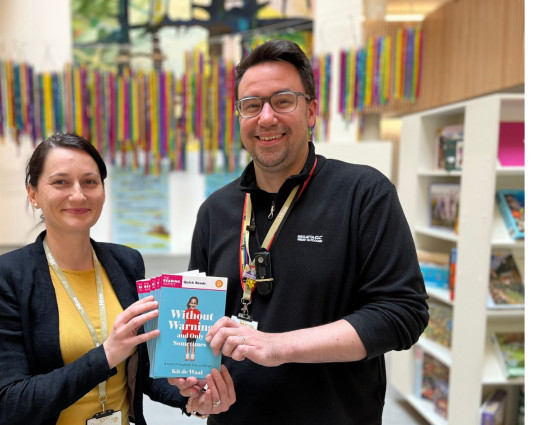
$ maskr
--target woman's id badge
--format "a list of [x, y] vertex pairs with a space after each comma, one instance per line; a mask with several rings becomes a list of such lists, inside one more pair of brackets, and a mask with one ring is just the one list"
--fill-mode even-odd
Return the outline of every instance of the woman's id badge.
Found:
[[91, 418], [86, 420], [86, 425], [122, 425], [121, 415], [121, 411], [108, 410], [106, 411], [97, 413]]

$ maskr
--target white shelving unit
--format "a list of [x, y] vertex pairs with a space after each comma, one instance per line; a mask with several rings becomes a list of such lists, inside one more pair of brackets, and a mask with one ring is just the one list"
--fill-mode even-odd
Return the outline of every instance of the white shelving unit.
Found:
[[[391, 384], [433, 425], [476, 425], [480, 423], [479, 410], [485, 395], [494, 387], [501, 386], [509, 389], [506, 425], [515, 425], [519, 384], [523, 384], [523, 379], [505, 379], [490, 342], [490, 334], [494, 331], [524, 331], [524, 309], [498, 310], [487, 309], [489, 270], [492, 250], [509, 249], [523, 257], [525, 242], [511, 240], [495, 203], [495, 190], [503, 188], [524, 188], [524, 167], [501, 167], [497, 160], [500, 121], [524, 121], [524, 94], [495, 94], [405, 116], [402, 121], [399, 172], [399, 196], [418, 248], [444, 252], [456, 245], [457, 254], [455, 300], [450, 302], [448, 291], [429, 289], [429, 296], [452, 306], [453, 318], [451, 350], [425, 338], [420, 338], [419, 346], [449, 366], [450, 372], [447, 420], [434, 412], [434, 406], [414, 394], [415, 367], [414, 349], [392, 353]], [[460, 183], [459, 233], [443, 232], [429, 226], [428, 186], [435, 183]], [[462, 171], [448, 171], [434, 169], [436, 131], [444, 125], [464, 124], [464, 155]]]

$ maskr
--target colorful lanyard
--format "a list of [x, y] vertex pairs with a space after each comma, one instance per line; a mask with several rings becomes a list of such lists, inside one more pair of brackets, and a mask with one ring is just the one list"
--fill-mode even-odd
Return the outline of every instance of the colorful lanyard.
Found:
[[[101, 265], [92, 246], [92, 248], [96, 286], [98, 299], [99, 312], [100, 316], [101, 332], [102, 341], [100, 341], [94, 327], [92, 322], [69, 283], [64, 273], [57, 263], [48, 246], [46, 240], [42, 240], [48, 263], [53, 269], [83, 320], [88, 329], [96, 348], [108, 339], [108, 323], [103, 288]], [[105, 401], [107, 400], [106, 389], [106, 381], [99, 383], [99, 395], [98, 399], [103, 408], [103, 413], [105, 410]]]
[[[249, 245], [251, 223], [253, 216], [251, 197], [250, 193], [246, 193], [244, 206], [241, 232], [240, 251], [240, 279], [243, 291], [243, 295], [241, 302], [243, 306], [242, 311], [243, 315], [248, 316], [248, 306], [251, 302], [252, 294], [255, 289], [258, 282], [265, 281], [271, 281], [273, 278], [264, 279], [256, 277], [254, 259], [251, 259]], [[316, 168], [317, 160], [315, 157], [315, 161], [311, 171], [298, 194], [299, 186], [294, 187], [271, 226], [261, 246], [265, 250], [270, 251], [272, 243], [277, 233], [287, 218], [295, 199], [297, 201], [307, 186]]]

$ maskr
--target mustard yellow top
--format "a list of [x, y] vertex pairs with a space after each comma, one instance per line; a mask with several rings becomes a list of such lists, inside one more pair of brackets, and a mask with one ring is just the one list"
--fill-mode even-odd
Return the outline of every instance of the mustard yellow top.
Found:
[[[55, 289], [59, 313], [60, 344], [63, 360], [65, 365], [74, 361], [95, 347], [90, 334], [82, 318], [52, 268], [50, 267], [51, 278]], [[68, 281], [93, 324], [101, 341], [100, 321], [94, 269], [86, 271], [74, 271], [62, 269]], [[86, 420], [102, 410], [102, 405], [98, 402], [99, 392], [99, 387], [97, 386], [75, 403], [62, 411], [56, 425], [69, 425], [84, 424]], [[122, 425], [129, 425], [128, 414], [129, 406], [127, 396], [127, 380], [124, 362], [117, 366], [117, 374], [109, 379], [106, 386], [107, 400], [105, 404], [105, 409], [121, 410]], [[102, 277], [108, 324], [109, 335], [117, 315], [123, 311], [122, 307], [115, 293], [104, 268], [102, 266]]]

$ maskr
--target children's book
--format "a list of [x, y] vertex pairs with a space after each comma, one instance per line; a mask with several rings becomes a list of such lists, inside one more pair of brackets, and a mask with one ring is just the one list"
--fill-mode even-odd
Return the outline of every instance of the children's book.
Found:
[[418, 259], [420, 267], [426, 287], [430, 287], [447, 289], [449, 286], [449, 254], [418, 249], [417, 252]]
[[459, 212], [460, 190], [460, 185], [457, 183], [432, 183], [429, 188], [430, 210], [430, 226], [456, 231], [458, 222]]
[[449, 282], [450, 300], [453, 301], [454, 299], [456, 279], [456, 275], [457, 253], [457, 247], [452, 247], [450, 251], [449, 268]]
[[498, 207], [504, 221], [509, 234], [514, 239], [524, 239], [525, 235], [524, 218], [525, 209], [524, 206], [525, 201], [524, 190], [507, 189], [497, 190], [497, 197]]
[[461, 124], [446, 126], [440, 129], [436, 137], [435, 158], [435, 169], [442, 169], [450, 171], [455, 170], [460, 170], [462, 167], [464, 141], [464, 126]]
[[525, 374], [525, 362], [524, 339], [524, 332], [496, 332], [491, 334], [491, 338], [498, 361], [503, 371], [506, 378], [512, 378], [523, 377]]
[[504, 425], [505, 415], [505, 409], [507, 397], [507, 392], [502, 389], [495, 389], [486, 400], [481, 407], [480, 411], [481, 421], [481, 425]]
[[446, 347], [451, 347], [452, 315], [452, 307], [439, 301], [429, 299], [427, 302], [429, 309], [429, 322], [424, 332], [425, 337]]
[[416, 397], [420, 398], [422, 397], [423, 375], [423, 363], [424, 351], [418, 344], [413, 347], [414, 357], [414, 375], [413, 392]]
[[524, 283], [522, 275], [519, 270], [516, 260], [511, 252], [503, 251], [505, 252], [496, 252], [492, 253], [490, 267], [488, 308], [496, 309], [511, 308], [524, 308]]
[[150, 377], [155, 378], [184, 377], [194, 376], [202, 379], [214, 368], [220, 368], [221, 356], [214, 355], [205, 339], [207, 333], [215, 322], [224, 315], [227, 286], [227, 278], [223, 277], [206, 276], [188, 272], [181, 274], [162, 274], [155, 279], [158, 283], [153, 294], [158, 301], [159, 317], [147, 326], [153, 329], [159, 329], [160, 335], [152, 341], [151, 350], [149, 346], [150, 362]]
[[449, 381], [449, 368], [430, 354], [424, 351], [423, 356], [422, 378], [421, 385], [421, 397], [434, 403], [434, 410], [444, 417], [448, 416], [447, 415], [448, 383]]
[[440, 415], [445, 418], [447, 418], [448, 404], [448, 400], [449, 384], [447, 379], [443, 380], [443, 379], [435, 382], [434, 399], [434, 403], [435, 411]]

